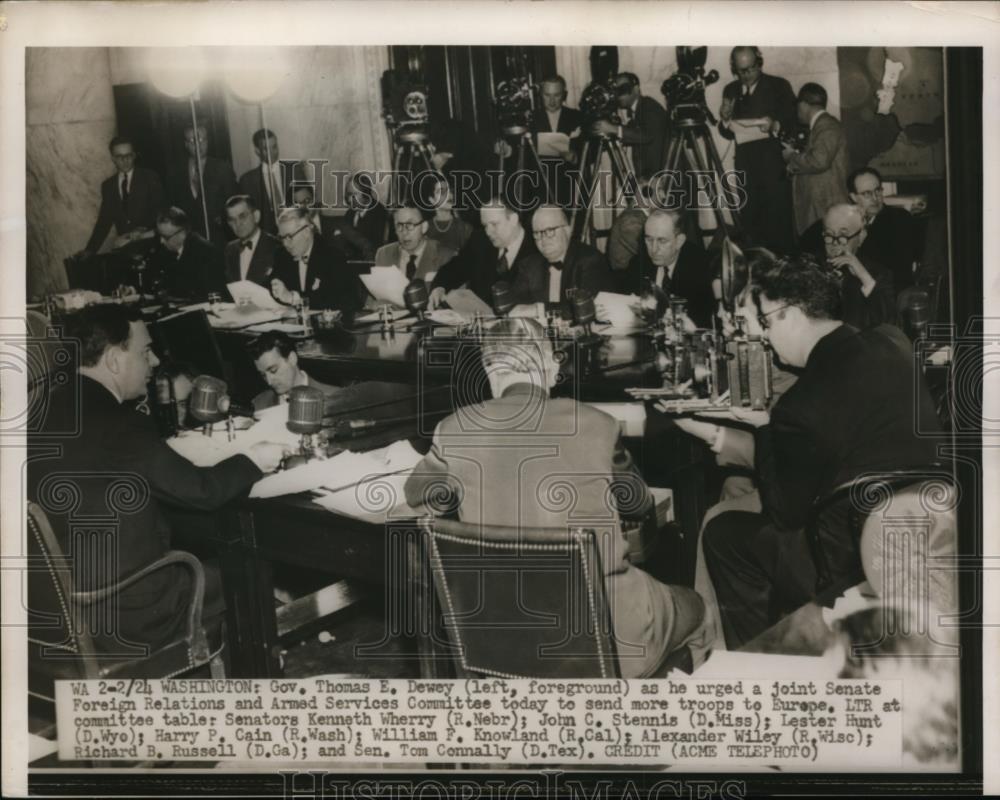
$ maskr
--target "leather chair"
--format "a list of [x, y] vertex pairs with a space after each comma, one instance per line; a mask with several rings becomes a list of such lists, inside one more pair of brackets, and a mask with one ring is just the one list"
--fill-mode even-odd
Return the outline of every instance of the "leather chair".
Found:
[[[143, 678], [172, 678], [209, 664], [212, 677], [225, 677], [225, 670], [221, 655], [223, 646], [221, 630], [208, 631], [203, 627], [202, 614], [205, 580], [202, 565], [193, 555], [182, 551], [172, 551], [113, 585], [87, 592], [74, 590], [72, 565], [63, 551], [46, 514], [38, 504], [27, 502], [29, 569], [29, 696], [54, 703], [54, 681], [66, 679]], [[96, 647], [86, 619], [94, 606], [159, 570], [178, 564], [191, 572], [193, 587], [185, 631], [179, 638], [155, 650], [133, 645], [127, 646], [132, 655], [102, 653]]]
[[[941, 614], [957, 614], [957, 508], [958, 492], [951, 474], [943, 465], [925, 467], [868, 474], [839, 486], [814, 506], [806, 528], [818, 572], [817, 595], [821, 602], [828, 602], [850, 587], [866, 580], [884, 603], [898, 607], [932, 609]], [[833, 580], [819, 522], [821, 515], [837, 504], [847, 504], [847, 523], [856, 571]]]
[[[488, 675], [509, 678], [615, 678], [620, 676], [619, 660], [604, 585], [604, 576], [596, 532], [589, 529], [523, 529], [473, 524], [451, 520], [428, 518], [421, 520], [424, 554], [433, 584], [433, 595], [442, 616], [448, 642], [437, 640], [430, 645], [449, 654], [457, 677]], [[677, 667], [690, 671], [690, 651], [683, 647], [666, 659], [657, 676]], [[423, 633], [435, 639], [435, 628], [433, 624]]]

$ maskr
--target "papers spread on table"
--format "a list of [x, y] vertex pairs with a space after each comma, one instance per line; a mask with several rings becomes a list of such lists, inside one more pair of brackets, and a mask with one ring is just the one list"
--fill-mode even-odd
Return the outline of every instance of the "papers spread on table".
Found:
[[390, 303], [401, 308], [405, 306], [403, 294], [408, 282], [404, 274], [397, 267], [380, 267], [376, 266], [371, 268], [370, 274], [364, 274], [360, 275], [362, 281], [369, 292], [377, 301], [384, 303]]
[[642, 322], [633, 309], [639, 305], [639, 298], [633, 294], [627, 295], [609, 292], [599, 292], [595, 298], [595, 306], [597, 319], [603, 322], [607, 322], [616, 327], [626, 328], [638, 326]]
[[769, 138], [769, 133], [761, 130], [759, 127], [768, 121], [762, 118], [751, 118], [737, 119], [733, 118], [731, 128], [734, 134], [737, 144], [742, 144]]
[[492, 316], [494, 312], [492, 308], [487, 304], [477, 295], [472, 291], [468, 289], [456, 289], [446, 293], [445, 300], [449, 308], [460, 313], [473, 315], [477, 312], [485, 316]]
[[273, 296], [268, 288], [248, 280], [240, 280], [228, 284], [230, 295], [239, 303], [240, 298], [245, 298], [247, 302], [259, 308], [279, 309], [283, 307]]
[[459, 326], [465, 324], [471, 320], [471, 315], [461, 313], [452, 309], [445, 309], [441, 308], [427, 313], [426, 316], [434, 322], [442, 325], [451, 326]]
[[249, 326], [247, 330], [254, 333], [263, 333], [271, 331], [279, 331], [293, 336], [298, 335], [304, 335], [306, 331], [304, 326], [298, 323], [282, 322], [268, 322]]
[[[233, 442], [227, 439], [225, 420], [213, 425], [213, 436], [207, 437], [199, 430], [184, 431], [166, 442], [176, 452], [197, 466], [204, 467], [212, 466], [234, 455], [247, 452], [252, 445], [259, 442], [272, 442], [286, 445], [290, 448], [297, 447], [299, 436], [286, 429], [288, 406], [281, 404], [257, 413], [255, 424], [243, 430], [236, 430]], [[243, 418], [236, 418], [237, 426]]]
[[555, 132], [542, 132], [538, 134], [538, 152], [541, 157], [562, 157], [564, 153], [570, 150], [570, 138], [567, 134]]
[[[381, 310], [377, 310], [354, 317], [354, 323], [359, 324], [373, 323], [380, 321]], [[409, 320], [413, 315], [408, 311], [393, 311], [393, 320], [394, 324], [405, 320]]]

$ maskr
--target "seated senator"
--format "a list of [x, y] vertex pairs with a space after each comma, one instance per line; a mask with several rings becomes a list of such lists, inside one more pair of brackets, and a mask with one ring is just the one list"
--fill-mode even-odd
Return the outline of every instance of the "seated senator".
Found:
[[[567, 398], [549, 399], [559, 369], [543, 327], [533, 320], [517, 318], [502, 321], [491, 329], [481, 355], [494, 399], [460, 408], [436, 426], [432, 447], [405, 484], [405, 495], [410, 506], [422, 507], [429, 492], [436, 492], [444, 479], [459, 502], [457, 512], [462, 521], [518, 528], [522, 527], [567, 528], [570, 514], [581, 519], [607, 519], [614, 527], [614, 553], [602, 566], [624, 678], [652, 675], [672, 652], [683, 646], [702, 621], [703, 603], [691, 588], [663, 584], [628, 562], [626, 542], [617, 525], [619, 518], [643, 519], [652, 508], [652, 497], [620, 439], [617, 421], [599, 410]], [[571, 482], [578, 498], [571, 508], [553, 508], [544, 502], [545, 486], [554, 479]], [[624, 487], [629, 503], [614, 499], [613, 487]], [[511, 503], [511, 497], [523, 498], [520, 503]]]
[[156, 225], [160, 246], [153, 258], [154, 277], [170, 297], [204, 303], [212, 293], [218, 294], [221, 300], [229, 298], [221, 250], [193, 230], [187, 213], [178, 207], [170, 207], [157, 214]]

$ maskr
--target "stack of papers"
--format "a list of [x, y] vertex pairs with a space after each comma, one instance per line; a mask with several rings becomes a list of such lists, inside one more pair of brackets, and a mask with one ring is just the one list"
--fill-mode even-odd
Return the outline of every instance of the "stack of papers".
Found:
[[361, 274], [361, 279], [368, 291], [378, 302], [391, 304], [401, 308], [405, 307], [403, 293], [408, 283], [404, 274], [395, 267], [377, 267], [372, 267], [370, 274]]
[[284, 307], [276, 300], [268, 289], [248, 280], [242, 280], [227, 284], [230, 294], [239, 305], [240, 299], [261, 309], [280, 309]]
[[639, 305], [639, 298], [633, 294], [627, 295], [608, 292], [599, 292], [595, 298], [595, 307], [598, 320], [609, 323], [616, 328], [633, 328], [642, 325], [642, 321], [636, 314], [634, 308]]

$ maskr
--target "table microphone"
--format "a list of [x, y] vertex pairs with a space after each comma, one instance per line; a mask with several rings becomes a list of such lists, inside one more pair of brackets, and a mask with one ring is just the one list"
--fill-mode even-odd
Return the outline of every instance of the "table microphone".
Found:
[[587, 337], [592, 336], [591, 325], [596, 317], [596, 310], [594, 297], [593, 293], [579, 288], [573, 296], [572, 304], [574, 320], [576, 324], [583, 326]]
[[406, 308], [417, 316], [417, 325], [421, 325], [426, 323], [425, 313], [429, 304], [429, 293], [427, 285], [423, 279], [415, 278], [404, 289], [403, 295]]
[[313, 437], [323, 429], [323, 421], [326, 399], [325, 394], [317, 388], [308, 386], [295, 386], [289, 393], [287, 429], [293, 433], [300, 434], [299, 452], [286, 458], [283, 463], [284, 468], [294, 467], [306, 462], [319, 454]]
[[514, 292], [510, 284], [505, 281], [498, 281], [493, 285], [491, 289], [494, 311], [498, 317], [506, 317], [516, 304]]
[[232, 404], [225, 381], [211, 375], [200, 375], [194, 379], [191, 393], [189, 397], [189, 411], [193, 417], [204, 424], [203, 431], [204, 435], [211, 436], [213, 424], [224, 419], [230, 419], [229, 414]]

